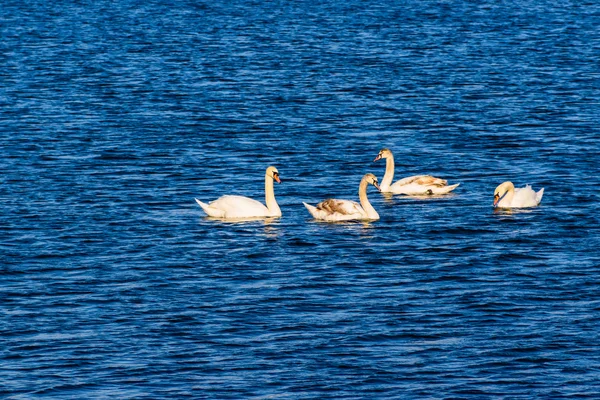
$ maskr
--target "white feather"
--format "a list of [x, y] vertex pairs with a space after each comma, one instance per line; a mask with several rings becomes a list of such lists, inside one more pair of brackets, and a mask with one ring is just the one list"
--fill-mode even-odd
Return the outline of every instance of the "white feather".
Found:
[[258, 201], [247, 197], [234, 195], [225, 195], [207, 204], [196, 199], [196, 201], [208, 216], [212, 217], [229, 219], [263, 218], [270, 217], [281, 217], [281, 211], [275, 199], [273, 185], [274, 178], [280, 183], [278, 171], [275, 167], [269, 166], [265, 173], [265, 192], [266, 206]]

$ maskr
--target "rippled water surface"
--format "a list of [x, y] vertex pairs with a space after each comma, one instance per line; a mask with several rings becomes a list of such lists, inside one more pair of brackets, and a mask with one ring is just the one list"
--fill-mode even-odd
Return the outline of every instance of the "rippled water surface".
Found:
[[[597, 209], [600, 198], [600, 7], [597, 2], [405, 1], [284, 2], [118, 1], [82, 2], [6, 1], [0, 7], [0, 156], [0, 396], [7, 398], [417, 398], [558, 398], [600, 395], [600, 236]], [[318, 223], [302, 205], [333, 197], [357, 200], [358, 182], [366, 171], [382, 177], [385, 164], [372, 161], [383, 146], [394, 150], [397, 177], [427, 173], [461, 184], [451, 196], [415, 198], [380, 195], [370, 186], [369, 197], [382, 218], [372, 223]], [[270, 164], [278, 167], [283, 183], [274, 188], [284, 216], [280, 219], [234, 223], [207, 219], [193, 199], [212, 200], [223, 194], [238, 194], [264, 200], [264, 170]], [[493, 189], [505, 180], [546, 190], [540, 208], [493, 212]]]

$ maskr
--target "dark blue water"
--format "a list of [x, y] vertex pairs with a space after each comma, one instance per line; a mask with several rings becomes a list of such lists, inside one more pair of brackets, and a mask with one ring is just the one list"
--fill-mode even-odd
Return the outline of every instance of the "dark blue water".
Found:
[[[88, 2], [4, 1], [0, 7], [0, 316], [0, 396], [7, 398], [348, 398], [533, 398], [600, 397], [600, 166], [600, 2], [541, 1], [438, 1], [251, 2], [147, 1]], [[315, 203], [331, 196], [356, 200], [360, 176], [369, 171], [382, 178], [385, 164], [371, 162], [382, 146], [394, 150], [397, 177], [428, 173], [462, 184], [453, 195], [441, 198], [384, 197], [371, 187], [368, 195], [382, 218], [374, 223], [315, 223], [300, 202]], [[274, 189], [284, 216], [280, 220], [231, 223], [207, 220], [193, 199], [212, 200], [223, 194], [240, 194], [263, 200], [263, 177], [266, 166], [277, 165], [283, 182]], [[541, 207], [524, 211], [492, 212], [493, 189], [505, 180], [546, 188]]]

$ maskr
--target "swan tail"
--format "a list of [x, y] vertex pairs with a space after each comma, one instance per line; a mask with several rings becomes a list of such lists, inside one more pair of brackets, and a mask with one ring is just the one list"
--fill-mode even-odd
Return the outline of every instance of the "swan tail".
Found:
[[304, 202], [303, 203], [304, 205], [312, 216], [316, 218], [317, 218], [317, 208]]
[[212, 217], [216, 217], [220, 218], [224, 217], [224, 211], [214, 208], [207, 204], [202, 202], [197, 199], [195, 199], [196, 201], [208, 216]]
[[450, 192], [460, 185], [460, 183], [452, 185], [451, 185], [438, 188], [432, 190], [433, 194], [446, 194]]
[[536, 193], [536, 198], [537, 204], [540, 204], [544, 193], [544, 188], [543, 188]]
[[447, 186], [444, 193], [448, 193], [452, 191], [460, 185], [460, 183], [458, 183], [456, 184]]

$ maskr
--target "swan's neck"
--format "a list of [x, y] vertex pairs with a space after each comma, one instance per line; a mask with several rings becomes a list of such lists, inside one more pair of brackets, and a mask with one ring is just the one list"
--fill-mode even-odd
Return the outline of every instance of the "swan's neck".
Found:
[[381, 189], [384, 190], [388, 188], [392, 183], [394, 175], [394, 169], [395, 167], [393, 155], [390, 154], [386, 159], [386, 168], [385, 173], [380, 185]]
[[367, 197], [367, 192], [368, 182], [364, 179], [362, 179], [359, 188], [359, 195], [360, 203], [366, 214], [369, 219], [379, 219], [379, 215], [370, 203]]
[[265, 175], [265, 198], [266, 206], [270, 213], [274, 216], [281, 216], [281, 211], [276, 201], [274, 193], [274, 183], [273, 185], [274, 180], [271, 176]]
[[514, 193], [515, 195], [514, 186], [509, 186], [507, 190], [506, 194], [501, 202], [503, 204], [501, 205], [511, 206], [513, 201]]

